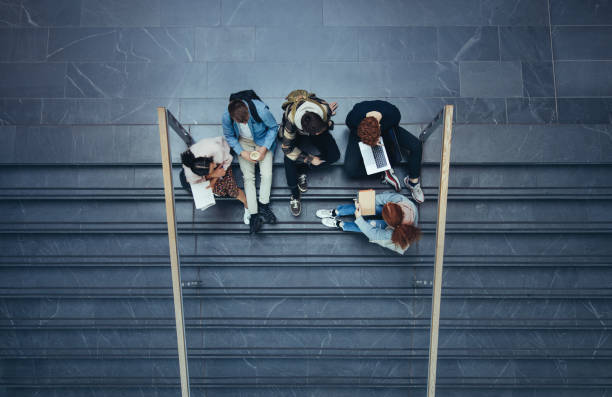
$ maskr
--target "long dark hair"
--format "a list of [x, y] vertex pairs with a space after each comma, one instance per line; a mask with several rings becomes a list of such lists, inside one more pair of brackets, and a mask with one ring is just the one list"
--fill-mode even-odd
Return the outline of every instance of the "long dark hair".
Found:
[[209, 175], [210, 165], [212, 162], [212, 157], [196, 157], [189, 149], [181, 154], [181, 160], [184, 165], [188, 167], [197, 175], [201, 176], [205, 176]]

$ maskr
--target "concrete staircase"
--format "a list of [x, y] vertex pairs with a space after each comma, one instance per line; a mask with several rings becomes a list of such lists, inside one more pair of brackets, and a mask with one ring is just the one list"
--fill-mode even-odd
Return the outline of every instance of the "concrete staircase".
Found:
[[[440, 134], [433, 135], [424, 149], [423, 186], [428, 200], [419, 208], [424, 237], [402, 257], [369, 243], [364, 237], [323, 228], [313, 212], [350, 200], [361, 186], [385, 190], [376, 180], [348, 180], [339, 165], [326, 172], [311, 174], [301, 217], [291, 217], [280, 149], [276, 153], [273, 206], [280, 223], [250, 238], [238, 202], [224, 201], [205, 212], [195, 211], [190, 197], [178, 186], [178, 165], [175, 176], [189, 364], [193, 396], [400, 396], [425, 394], [440, 141]], [[3, 148], [0, 169], [0, 369], [0, 394], [8, 396], [178, 396], [178, 368], [157, 126], [153, 125], [73, 126], [1, 126]], [[460, 124], [455, 126], [450, 184], [437, 391], [438, 396], [603, 396], [612, 392], [612, 182], [612, 127], [608, 125], [530, 125]], [[196, 139], [220, 134], [219, 125], [194, 125], [190, 128]], [[347, 130], [339, 124], [334, 133], [342, 152], [346, 146]], [[184, 144], [173, 135], [173, 152], [176, 162]], [[404, 125], [414, 132], [418, 125]]]

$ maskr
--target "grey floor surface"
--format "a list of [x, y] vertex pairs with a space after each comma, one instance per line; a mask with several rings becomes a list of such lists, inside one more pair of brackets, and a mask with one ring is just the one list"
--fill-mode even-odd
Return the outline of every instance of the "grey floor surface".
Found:
[[[446, 104], [456, 105], [451, 172], [438, 373], [438, 396], [591, 397], [612, 394], [612, 1], [604, 0], [195, 0], [0, 0], [0, 396], [175, 396], [179, 394], [177, 356], [155, 107], [166, 106], [199, 138], [220, 135], [220, 117], [231, 91], [255, 88], [280, 121], [280, 104], [291, 89], [304, 88], [339, 104], [334, 135], [344, 153], [348, 133], [343, 122], [352, 105], [364, 99], [384, 98], [401, 108], [403, 125], [415, 134]], [[290, 216], [280, 150], [276, 152], [272, 201], [279, 223], [250, 238], [237, 202], [224, 201], [203, 213], [194, 210], [190, 196], [176, 188], [192, 394], [198, 396], [386, 396], [425, 395], [440, 146], [439, 132], [425, 145], [423, 183], [427, 201], [419, 207], [424, 237], [402, 257], [367, 242], [364, 238], [325, 229], [314, 216], [315, 210], [348, 201], [362, 186], [385, 190], [376, 180], [348, 180], [339, 163], [327, 172], [312, 174], [301, 218]], [[183, 145], [172, 136], [175, 161]]]

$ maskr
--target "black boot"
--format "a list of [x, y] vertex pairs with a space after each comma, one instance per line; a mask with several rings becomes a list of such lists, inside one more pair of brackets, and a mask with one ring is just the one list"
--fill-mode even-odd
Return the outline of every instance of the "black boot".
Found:
[[268, 202], [268, 204], [264, 204], [260, 202], [259, 201], [258, 206], [259, 212], [263, 218], [264, 222], [265, 223], [272, 224], [276, 224], [277, 220], [276, 217], [272, 211]]
[[251, 214], [249, 225], [250, 230], [249, 233], [252, 234], [259, 232], [264, 222], [263, 217], [258, 213], [254, 214]]

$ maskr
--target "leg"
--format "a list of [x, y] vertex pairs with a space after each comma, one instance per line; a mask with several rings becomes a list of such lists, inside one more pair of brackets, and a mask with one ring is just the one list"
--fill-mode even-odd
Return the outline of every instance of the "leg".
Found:
[[336, 212], [337, 216], [346, 216], [353, 215], [355, 212], [356, 208], [354, 203], [352, 204], [343, 204], [336, 207]]
[[273, 159], [274, 153], [270, 151], [267, 151], [264, 159], [259, 162], [260, 178], [260, 186], [259, 201], [263, 204], [268, 204], [270, 201], [270, 193], [271, 189], [272, 181]]
[[277, 220], [270, 206], [270, 195], [272, 180], [273, 152], [268, 151], [263, 159], [259, 163], [260, 177], [260, 187], [258, 209], [259, 213], [264, 219], [265, 223], [276, 224]]
[[341, 222], [340, 225], [341, 229], [346, 232], [350, 232], [361, 233], [361, 231], [355, 222]]
[[400, 148], [404, 151], [409, 151], [408, 160], [408, 177], [403, 180], [406, 186], [411, 192], [412, 197], [416, 202], [421, 203], [425, 200], [424, 194], [421, 188], [419, 179], [421, 170], [422, 146], [421, 141], [404, 129], [398, 126], [397, 131], [397, 135]]
[[246, 197], [245, 192], [241, 189], [239, 189], [239, 192], [237, 197], [235, 198], [237, 199], [243, 204], [245, 209], [248, 209], [248, 206]]
[[422, 145], [419, 139], [403, 128], [397, 128], [397, 137], [402, 151], [409, 152], [408, 159], [408, 174], [411, 182], [416, 183], [420, 177], [422, 153]]
[[338, 147], [335, 140], [328, 130], [320, 135], [310, 137], [313, 144], [319, 151], [321, 154], [321, 159], [325, 160], [325, 164], [331, 164], [339, 160], [340, 154]]
[[[256, 187], [255, 183], [256, 179], [255, 170], [255, 164], [249, 161], [239, 157], [239, 162], [240, 168], [243, 174], [244, 188], [246, 195], [248, 206], [249, 211], [252, 215], [258, 213], [257, 198]], [[254, 145], [252, 149], [246, 142], [241, 142], [241, 145], [247, 150], [254, 150]]]
[[284, 156], [284, 165], [287, 183], [288, 187], [290, 188], [292, 196], [295, 198], [300, 198], [300, 192], [298, 188], [298, 176], [300, 173], [298, 169], [298, 165], [293, 161]]
[[350, 132], [349, 138], [345, 155], [344, 166], [345, 172], [351, 177], [356, 178], [363, 177], [367, 176], [358, 144], [358, 138], [355, 133]]

